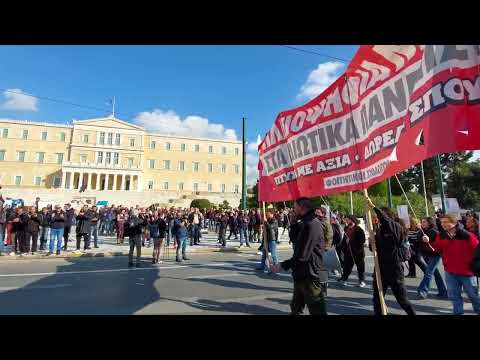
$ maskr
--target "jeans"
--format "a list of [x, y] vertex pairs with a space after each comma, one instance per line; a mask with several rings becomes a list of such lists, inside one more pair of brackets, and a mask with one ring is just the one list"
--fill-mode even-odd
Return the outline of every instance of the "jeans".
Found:
[[428, 265], [423, 257], [420, 252], [416, 251], [415, 252], [411, 258], [408, 262], [409, 268], [409, 275], [414, 276], [416, 276], [416, 269], [415, 265], [417, 265], [422, 271], [425, 274], [426, 269]]
[[462, 315], [464, 312], [463, 306], [462, 287], [466, 292], [469, 298], [472, 303], [473, 309], [476, 313], [480, 315], [480, 298], [478, 294], [478, 289], [476, 280], [475, 276], [468, 276], [456, 275], [451, 273], [445, 272], [445, 276], [448, 289], [448, 298], [452, 301], [453, 307], [453, 315]]
[[420, 284], [418, 288], [418, 293], [424, 296], [428, 294], [432, 278], [432, 274], [434, 276], [439, 295], [443, 296], [447, 296], [447, 291], [445, 283], [438, 268], [441, 258], [440, 256], [432, 256], [430, 257], [426, 257], [427, 267], [424, 272], [424, 277]]
[[55, 229], [56, 228], [51, 228], [50, 233], [50, 237], [49, 250], [52, 254], [54, 251], [55, 238], [57, 241], [57, 251], [61, 250], [63, 234], [64, 230], [63, 228]]
[[106, 233], [106, 221], [104, 220], [100, 220], [99, 231], [101, 235], [105, 235]]
[[185, 258], [186, 256], [187, 237], [181, 237], [183, 238], [177, 237], [176, 239], [177, 243], [176, 256], [177, 260], [180, 260], [180, 253], [182, 254], [182, 258]]
[[129, 239], [129, 264], [133, 264], [133, 252], [136, 247], [136, 265], [140, 264], [141, 252], [141, 238], [139, 233], [138, 235], [130, 236]]
[[98, 225], [91, 225], [90, 234], [90, 239], [92, 239], [92, 236], [94, 241], [94, 246], [98, 246]]
[[193, 242], [195, 245], [199, 243], [200, 231], [200, 225], [196, 224], [193, 224], [192, 227], [192, 234]]
[[4, 252], [4, 248], [5, 230], [5, 224], [0, 224], [0, 253], [3, 252]]
[[249, 239], [247, 233], [247, 229], [245, 228], [241, 228], [239, 229], [240, 239], [240, 245], [244, 245], [243, 244], [245, 241], [246, 245], [249, 245]]
[[48, 239], [50, 239], [50, 227], [40, 227], [39, 235], [40, 241], [40, 250], [42, 250], [44, 249]]
[[[277, 245], [276, 241], [271, 241], [268, 245], [270, 254], [271, 253], [273, 264], [277, 264], [278, 263], [277, 250]], [[266, 262], [267, 252], [265, 248], [263, 248], [262, 253], [261, 264], [259, 268], [260, 269], [264, 270], [266, 267]]]

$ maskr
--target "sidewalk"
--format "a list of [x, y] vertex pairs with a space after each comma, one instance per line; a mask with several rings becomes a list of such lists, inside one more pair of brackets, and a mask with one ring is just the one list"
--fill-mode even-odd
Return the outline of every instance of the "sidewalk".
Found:
[[[12, 246], [5, 246], [5, 252], [0, 257], [0, 261], [20, 260], [41, 259], [70, 258], [83, 257], [100, 257], [123, 256], [128, 255], [129, 249], [128, 238], [126, 238], [123, 245], [116, 244], [116, 237], [99, 236], [98, 248], [93, 248], [93, 241], [91, 241], [91, 250], [82, 251], [76, 251], [76, 242], [74, 234], [70, 234], [70, 239], [67, 252], [62, 250], [61, 255], [54, 255], [46, 256], [48, 251], [42, 251], [38, 252], [34, 255], [18, 256], [17, 255], [11, 256], [9, 254], [12, 250]], [[203, 230], [199, 245], [191, 246], [189, 240], [187, 240], [187, 252], [189, 255], [201, 253], [216, 252], [226, 252], [259, 253], [258, 248], [260, 243], [251, 243], [251, 248], [244, 246], [241, 249], [239, 240], [234, 240], [232, 235], [232, 240], [228, 240], [225, 249], [218, 242], [218, 235], [214, 232], [204, 232]], [[282, 236], [283, 228], [279, 228], [279, 235], [280, 243], [276, 248], [280, 250], [287, 249], [291, 249], [287, 231]], [[152, 256], [153, 244], [148, 248], [148, 240], [143, 248], [142, 246], [142, 256]], [[176, 249], [170, 243], [169, 252], [170, 258], [175, 258], [175, 253]], [[83, 241], [81, 245], [83, 247]]]

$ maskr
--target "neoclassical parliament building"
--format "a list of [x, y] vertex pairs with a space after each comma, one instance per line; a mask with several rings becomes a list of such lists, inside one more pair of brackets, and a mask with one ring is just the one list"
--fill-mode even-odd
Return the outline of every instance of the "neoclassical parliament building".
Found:
[[205, 198], [217, 205], [225, 200], [235, 207], [239, 205], [242, 188], [242, 142], [236, 141], [175, 136], [147, 132], [145, 128], [111, 117], [75, 121], [70, 125], [10, 120], [0, 120], [0, 182], [4, 196], [24, 199], [27, 204], [33, 202], [38, 195], [44, 201], [62, 204], [77, 199], [88, 198], [94, 201], [107, 201], [111, 204], [132, 206], [136, 205], [145, 206], [157, 203], [167, 206], [188, 206], [193, 198]]

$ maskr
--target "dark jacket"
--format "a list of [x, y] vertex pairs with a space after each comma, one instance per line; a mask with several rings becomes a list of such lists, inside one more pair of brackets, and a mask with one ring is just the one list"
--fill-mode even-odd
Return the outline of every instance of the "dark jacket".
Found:
[[269, 219], [265, 224], [267, 237], [267, 243], [269, 243], [273, 241], [278, 241], [278, 223], [276, 219], [272, 218], [273, 219]]
[[92, 226], [98, 225], [97, 224], [99, 220], [100, 216], [100, 215], [98, 211], [89, 210], [87, 213], [87, 215], [89, 218]]
[[75, 217], [75, 213], [74, 209], [70, 208], [71, 209], [66, 210], [64, 214], [65, 218], [65, 225], [66, 227], [74, 225], [73, 224], [73, 220]]
[[134, 236], [138, 236], [142, 234], [142, 227], [147, 224], [145, 223], [147, 222], [135, 215], [130, 215], [127, 221], [128, 225], [128, 236], [130, 237]]
[[57, 229], [64, 228], [65, 226], [65, 218], [64, 214], [59, 213], [54, 211], [51, 216], [50, 219], [50, 227], [53, 229]]
[[50, 227], [50, 213], [47, 212], [45, 215], [43, 212], [39, 212], [38, 215], [39, 220], [40, 218], [40, 226], [45, 227]]
[[175, 219], [174, 232], [176, 237], [180, 239], [182, 239], [188, 237], [188, 231], [187, 227], [183, 224], [183, 222], [177, 219], [176, 221]]
[[[349, 231], [348, 227], [345, 228], [344, 236], [349, 240], [344, 242], [344, 247], [349, 246], [353, 254], [357, 256], [365, 256], [364, 246], [366, 241], [365, 233], [362, 228], [357, 225], [355, 225], [351, 231], [351, 237], [347, 236]], [[348, 248], [345, 249], [348, 251]]]
[[429, 256], [440, 256], [440, 254], [432, 248], [437, 236], [438, 232], [434, 227], [433, 227], [429, 229], [424, 231], [424, 232], [429, 238], [429, 244], [423, 242], [423, 240], [421, 241], [421, 245], [419, 246], [419, 250], [422, 255]]
[[292, 222], [290, 225], [289, 231], [289, 238], [291, 243], [295, 244], [296, 239], [298, 238], [298, 234], [300, 229], [299, 223], [297, 220], [296, 222]]
[[19, 232], [26, 232], [29, 219], [28, 215], [26, 213], [22, 213], [21, 215], [13, 217], [15, 218], [19, 218], [19, 220], [18, 222], [14, 222], [12, 228], [12, 232], [16, 233]]
[[221, 230], [225, 230], [227, 228], [228, 220], [229, 220], [227, 216], [224, 216], [220, 218], [220, 225], [219, 229]]
[[167, 224], [165, 220], [160, 218], [157, 220], [159, 232], [159, 237], [163, 239], [165, 237], [167, 230]]
[[379, 228], [375, 235], [376, 248], [381, 272], [390, 274], [400, 271], [402, 262], [400, 256], [399, 250], [405, 240], [407, 235], [405, 229], [397, 222], [390, 218], [381, 210], [375, 207], [374, 210], [379, 220]]
[[89, 234], [91, 229], [91, 222], [90, 217], [86, 214], [81, 215], [79, 214], [76, 218], [77, 223], [76, 226], [76, 233], [79, 234]]
[[294, 242], [295, 246], [292, 258], [282, 262], [281, 267], [285, 270], [292, 269], [292, 276], [295, 281], [299, 281], [308, 279], [317, 280], [321, 282], [328, 282], [328, 271], [324, 268], [323, 263], [322, 253], [324, 246], [323, 229], [319, 219], [315, 216], [315, 212], [311, 210], [300, 219], [297, 237]]
[[236, 230], [237, 228], [237, 221], [235, 217], [234, 216], [230, 216], [228, 219], [228, 224], [230, 229], [232, 230]]
[[336, 223], [332, 223], [334, 224], [331, 224], [333, 232], [333, 246], [337, 247], [337, 248], [341, 247], [343, 238], [343, 232], [341, 229], [340, 224]]
[[27, 232], [30, 233], [37, 233], [39, 232], [40, 224], [40, 220], [37, 214], [35, 213], [29, 217], [29, 219], [27, 225]]

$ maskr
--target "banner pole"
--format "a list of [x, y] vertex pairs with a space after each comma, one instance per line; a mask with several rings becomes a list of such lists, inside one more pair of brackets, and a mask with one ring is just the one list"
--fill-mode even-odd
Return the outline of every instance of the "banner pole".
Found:
[[264, 248], [263, 251], [265, 251], [266, 256], [265, 260], [265, 264], [268, 270], [269, 268], [269, 271], [272, 263], [269, 253], [269, 250], [267, 240], [266, 224], [267, 220], [266, 215], [266, 211], [265, 202], [262, 202], [263, 216], [263, 244]]
[[367, 189], [364, 189], [365, 203], [367, 211], [367, 217], [369, 236], [369, 240], [371, 244], [372, 251], [374, 259], [374, 269], [379, 296], [381, 311], [382, 315], [387, 315], [387, 309], [384, 297], [383, 287], [382, 284], [379, 264], [378, 255], [376, 249], [375, 236], [374, 238], [372, 218], [371, 212], [367, 205], [368, 193]]
[[429, 214], [427, 198], [426, 186], [425, 179], [424, 171], [423, 160], [421, 162], [421, 168], [422, 180], [424, 193], [425, 207], [426, 215], [428, 218]]
[[444, 189], [443, 182], [443, 177], [441, 168], [440, 155], [437, 155], [436, 157], [436, 161], [438, 177], [439, 190], [441, 198], [442, 204], [442, 208], [444, 213], [448, 212], [447, 211], [446, 206]]
[[405, 197], [409, 207], [413, 214], [416, 219], [417, 217], [417, 216], [410, 202], [406, 193], [403, 188], [403, 187], [400, 182], [397, 175], [395, 173], [395, 177]]
[[391, 185], [391, 178], [388, 178], [387, 181], [387, 194], [388, 206], [389, 208], [393, 208], [392, 198]]
[[353, 193], [354, 192], [350, 191], [350, 214], [354, 215], [352, 214], [354, 213], [353, 210]]

